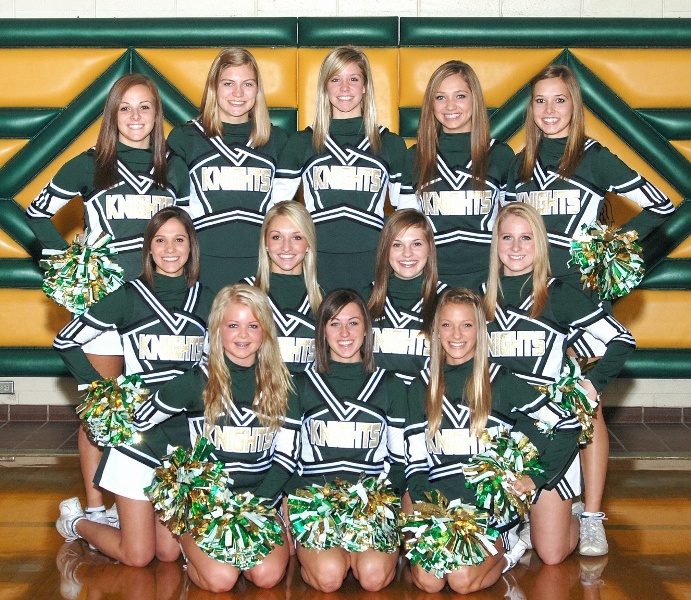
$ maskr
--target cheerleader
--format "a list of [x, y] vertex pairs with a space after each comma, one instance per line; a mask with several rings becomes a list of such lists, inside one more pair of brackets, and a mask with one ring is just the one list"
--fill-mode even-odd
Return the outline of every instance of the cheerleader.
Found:
[[323, 61], [318, 78], [316, 110], [313, 125], [291, 137], [281, 154], [273, 195], [273, 202], [293, 199], [301, 183], [305, 204], [312, 216], [317, 230], [319, 251], [319, 280], [326, 291], [339, 287], [348, 287], [359, 290], [372, 281], [374, 275], [372, 258], [383, 223], [385, 198], [388, 189], [390, 203], [394, 208], [417, 207], [405, 165], [406, 146], [402, 138], [376, 123], [373, 77], [367, 57], [358, 47], [345, 46], [334, 49]]
[[302, 204], [289, 201], [276, 204], [268, 212], [263, 223], [259, 248], [259, 267], [256, 277], [246, 278], [246, 282], [259, 288], [268, 295], [278, 333], [278, 340], [283, 359], [292, 374], [304, 370], [305, 365], [314, 359], [314, 340], [315, 314], [322, 300], [322, 292], [317, 282], [316, 271], [316, 234], [310, 215]]
[[[607, 349], [582, 383], [592, 404], [596, 404], [603, 389], [618, 374], [626, 359], [635, 347], [635, 341], [627, 330], [586, 294], [566, 282], [551, 277], [548, 238], [543, 219], [531, 205], [522, 203], [512, 203], [500, 210], [493, 232], [489, 277], [484, 298], [488, 321], [491, 360], [505, 366], [530, 383], [536, 385], [549, 385], [560, 378], [567, 347], [572, 344], [579, 349], [581, 337], [588, 334]], [[594, 431], [592, 445], [604, 441], [604, 455], [599, 462], [600, 476], [595, 481], [585, 469], [586, 510], [581, 518], [580, 553], [588, 555], [607, 554], [607, 544], [602, 523], [605, 517], [599, 506], [604, 486], [608, 454], [607, 431], [599, 405], [593, 417]], [[580, 476], [574, 471], [572, 480], [549, 493], [552, 503], [564, 510], [578, 494]], [[531, 536], [535, 542], [538, 510], [531, 509]]]
[[525, 124], [526, 144], [510, 167], [505, 202], [521, 201], [532, 205], [544, 218], [550, 246], [550, 261], [555, 277], [568, 276], [575, 286], [580, 286], [580, 275], [575, 267], [568, 267], [571, 239], [582, 231], [582, 226], [590, 227], [598, 220], [606, 192], [629, 198], [645, 210], [622, 227], [627, 230], [634, 228], [642, 239], [673, 213], [674, 207], [664, 193], [627, 166], [606, 148], [585, 136], [585, 119], [580, 87], [573, 71], [568, 66], [552, 64], [546, 67], [531, 80], [531, 99], [527, 107]]
[[189, 169], [191, 185], [190, 212], [200, 239], [202, 258], [201, 274], [203, 283], [215, 290], [236, 282], [256, 269], [260, 229], [269, 204], [278, 155], [287, 139], [287, 133], [271, 124], [259, 67], [253, 55], [243, 48], [226, 48], [221, 51], [212, 63], [206, 82], [198, 118], [182, 126], [174, 128], [168, 138], [169, 147], [183, 158]]
[[413, 209], [402, 209], [394, 213], [387, 221], [382, 231], [376, 254], [375, 281], [364, 291], [364, 296], [369, 298], [368, 307], [374, 326], [374, 353], [376, 365], [395, 372], [409, 385], [424, 366], [429, 356], [428, 338], [436, 306], [437, 296], [447, 285], [437, 280], [437, 260], [432, 229], [428, 221], [422, 213]]
[[[83, 346], [106, 330], [119, 334], [125, 353], [125, 375], [138, 374], [152, 394], [164, 383], [192, 368], [202, 357], [205, 345], [206, 323], [212, 301], [211, 294], [198, 283], [199, 263], [199, 245], [190, 217], [179, 206], [161, 209], [152, 217], [144, 233], [142, 275], [110, 294], [62, 329], [53, 345], [82, 389], [101, 377], [85, 356]], [[69, 541], [82, 537], [93, 547], [123, 563], [134, 566], [145, 566], [156, 556], [161, 560], [175, 560], [179, 554], [177, 542], [156, 518], [151, 504], [142, 490], [151, 483], [154, 470], [170, 444], [175, 445], [188, 438], [186, 418], [170, 420], [155, 436], [147, 436], [143, 442], [106, 448], [99, 464], [91, 454], [85, 459], [81, 455], [84, 479], [115, 494], [121, 529], [110, 526], [102, 520], [93, 521], [82, 509], [78, 497], [60, 502], [60, 517], [56, 524], [59, 532]]]
[[[541, 412], [548, 399], [540, 392], [497, 365], [490, 365], [487, 356], [487, 335], [482, 301], [474, 292], [463, 288], [451, 288], [440, 297], [432, 331], [430, 366], [421, 372], [410, 388], [408, 402], [408, 418], [405, 431], [406, 473], [411, 501], [426, 501], [425, 492], [438, 489], [450, 500], [460, 498], [464, 504], [475, 504], [474, 492], [466, 488], [463, 468], [473, 455], [486, 449], [480, 437], [485, 428], [494, 434], [503, 429], [515, 429], [525, 434], [540, 451], [545, 473], [519, 479], [513, 484], [515, 493], [525, 493], [536, 489], [553, 487], [577, 454], [576, 441], [579, 433], [561, 429], [561, 416], [555, 415], [553, 422], [558, 430], [552, 442], [533, 425], [535, 412]], [[421, 589], [429, 593], [440, 592], [446, 584], [457, 593], [466, 594], [494, 585], [504, 571], [513, 567], [526, 548], [520, 541], [505, 555], [503, 541], [508, 542], [508, 534], [497, 538], [493, 551], [478, 565], [463, 566], [439, 577], [417, 564], [412, 565], [413, 582]], [[568, 522], [554, 518], [551, 522], [555, 536], [568, 534]], [[492, 526], [505, 535], [517, 522], [497, 522]]]
[[408, 158], [414, 173], [414, 185], [422, 212], [428, 216], [434, 231], [434, 242], [437, 248], [439, 278], [450, 285], [461, 285], [477, 291], [486, 279], [492, 227], [501, 198], [504, 192], [509, 168], [514, 156], [510, 146], [490, 138], [489, 121], [479, 80], [471, 66], [455, 59], [438, 67], [429, 80], [423, 100], [416, 144], [409, 150]]
[[[224, 463], [226, 472], [232, 480], [231, 492], [249, 492], [277, 503], [284, 480], [269, 477], [277, 432], [286, 420], [289, 392], [292, 388], [290, 374], [282, 362], [268, 298], [262, 291], [246, 284], [236, 284], [222, 289], [214, 300], [209, 319], [210, 348], [208, 366], [202, 365], [174, 380], [159, 390], [150, 403], [142, 406], [136, 414], [137, 427], [146, 433], [155, 431], [177, 415], [186, 415], [189, 425], [189, 437], [185, 445], [194, 444], [197, 436], [207, 436], [214, 448], [210, 458]], [[256, 566], [243, 571], [230, 564], [213, 559], [197, 546], [191, 534], [184, 534], [179, 538], [187, 563], [187, 572], [194, 583], [203, 589], [222, 593], [232, 589], [241, 573], [258, 587], [269, 588], [280, 582], [286, 572], [289, 556], [289, 544], [278, 545]]]

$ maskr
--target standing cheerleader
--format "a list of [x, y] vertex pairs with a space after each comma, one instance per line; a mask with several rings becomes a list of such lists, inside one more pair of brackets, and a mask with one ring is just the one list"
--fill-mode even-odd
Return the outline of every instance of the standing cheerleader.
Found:
[[261, 77], [256, 60], [250, 52], [241, 48], [225, 48], [213, 61], [206, 82], [201, 104], [200, 115], [196, 120], [174, 129], [169, 135], [168, 144], [188, 164], [191, 181], [190, 212], [200, 239], [202, 258], [201, 275], [203, 283], [216, 291], [256, 270], [257, 250], [264, 215], [268, 209], [278, 155], [288, 136], [282, 129], [271, 125]]
[[369, 298], [368, 306], [374, 325], [374, 353], [376, 365], [395, 372], [409, 385], [425, 364], [429, 355], [428, 337], [435, 311], [437, 296], [447, 285], [437, 280], [437, 260], [432, 229], [426, 217], [415, 209], [402, 209], [394, 213], [387, 221], [382, 231], [376, 255], [375, 279], [364, 295]]
[[[596, 403], [602, 390], [620, 371], [627, 357], [635, 347], [635, 341], [629, 332], [586, 294], [566, 282], [551, 277], [548, 237], [543, 219], [531, 205], [522, 203], [512, 203], [500, 210], [493, 232], [489, 279], [486, 287], [485, 304], [488, 321], [491, 360], [505, 366], [530, 383], [536, 385], [548, 385], [560, 379], [568, 344], [578, 346], [579, 338], [587, 333], [607, 348], [603, 355], [581, 384], [586, 391], [589, 402]], [[599, 405], [592, 419], [594, 430], [591, 445], [604, 442], [604, 456], [600, 457], [596, 479], [585, 467], [586, 511], [581, 519], [580, 552], [587, 555], [607, 554], [607, 545], [602, 521], [605, 516], [600, 510], [607, 465], [608, 435]], [[578, 494], [568, 481], [550, 494], [550, 503], [562, 511], [571, 506], [571, 499]], [[537, 515], [542, 512], [531, 508], [531, 536], [536, 541]]]
[[531, 100], [527, 108], [525, 125], [526, 147], [517, 155], [510, 172], [505, 200], [529, 203], [544, 217], [551, 254], [550, 260], [554, 275], [558, 277], [568, 276], [575, 286], [580, 286], [580, 275], [575, 267], [567, 267], [572, 238], [581, 232], [583, 224], [590, 228], [598, 219], [607, 192], [628, 198], [643, 208], [643, 212], [622, 227], [637, 230], [641, 238], [646, 236], [675, 211], [671, 201], [657, 188], [623, 163], [620, 159], [596, 141], [585, 137], [584, 111], [580, 88], [574, 72], [567, 66], [553, 64], [546, 67], [531, 80]]
[[305, 205], [312, 215], [317, 230], [319, 251], [319, 281], [326, 291], [339, 287], [348, 287], [359, 290], [372, 281], [374, 268], [372, 258], [383, 224], [385, 198], [388, 189], [390, 203], [394, 208], [417, 207], [405, 166], [406, 145], [402, 138], [376, 123], [373, 80], [368, 58], [358, 47], [346, 46], [334, 49], [322, 63], [318, 79], [316, 112], [313, 126], [292, 136], [281, 154], [272, 201], [292, 200], [302, 180]]
[[302, 204], [289, 201], [276, 204], [268, 212], [263, 223], [259, 248], [259, 266], [257, 276], [244, 280], [259, 288], [268, 295], [278, 334], [278, 340], [283, 359], [292, 373], [301, 372], [307, 363], [314, 361], [314, 342], [315, 314], [322, 300], [322, 292], [317, 282], [316, 251], [316, 233], [310, 215]]
[[473, 69], [462, 61], [450, 61], [438, 67], [429, 80], [424, 96], [416, 145], [409, 150], [409, 161], [414, 164], [414, 183], [422, 212], [430, 219], [434, 232], [440, 279], [450, 285], [460, 285], [477, 290], [486, 279], [492, 228], [514, 154], [509, 146], [490, 138], [489, 121], [479, 80]]
[[[125, 353], [125, 375], [137, 374], [152, 393], [163, 384], [193, 367], [202, 358], [205, 342], [207, 317], [212, 301], [211, 294], [198, 283], [199, 263], [199, 245], [190, 217], [178, 206], [161, 210], [152, 217], [144, 233], [143, 254], [145, 258], [142, 275], [110, 294], [62, 329], [53, 345], [81, 387], [102, 378], [84, 355], [83, 345], [105, 331], [115, 331], [120, 336]], [[142, 490], [151, 483], [154, 470], [170, 444], [177, 445], [188, 439], [186, 418], [170, 420], [157, 436], [136, 444], [107, 447], [99, 464], [91, 449], [86, 457], [79, 448], [84, 480], [115, 494], [120, 523], [120, 530], [84, 514], [77, 497], [61, 502], [57, 529], [68, 541], [81, 537], [103, 553], [125, 564], [144, 567], [155, 555], [161, 560], [175, 560], [179, 554], [177, 543], [164, 526], [155, 518], [152, 506]]]
[[[210, 459], [222, 462], [232, 482], [229, 489], [235, 493], [249, 492], [277, 503], [284, 480], [268, 477], [274, 451], [276, 433], [286, 420], [289, 392], [292, 388], [290, 374], [282, 362], [268, 299], [263, 292], [246, 284], [236, 284], [222, 289], [214, 300], [209, 319], [210, 348], [208, 366], [199, 366], [161, 388], [149, 404], [141, 406], [136, 415], [137, 427], [147, 435], [151, 434], [177, 415], [186, 415], [189, 422], [188, 440], [185, 445], [194, 444], [197, 436], [206, 436], [214, 447]], [[198, 547], [191, 534], [184, 534], [179, 539], [187, 561], [187, 573], [195, 584], [206, 590], [224, 592], [233, 589], [241, 572], [259, 588], [274, 587], [284, 577], [289, 557], [289, 548], [285, 538], [256, 566], [242, 571], [231, 564], [215, 560]]]
[[[464, 288], [451, 288], [442, 295], [436, 313], [432, 333], [430, 366], [421, 372], [410, 388], [405, 443], [408, 490], [413, 501], [428, 501], [424, 493], [439, 490], [448, 500], [459, 499], [465, 504], [475, 505], [474, 492], [466, 488], [466, 479], [463, 469], [474, 455], [486, 449], [481, 434], [487, 428], [492, 435], [503, 429], [522, 431], [541, 452], [545, 473], [519, 479], [514, 484], [514, 492], [521, 493], [554, 486], [577, 455], [578, 432], [558, 431], [551, 441], [534, 426], [532, 415], [548, 401], [543, 394], [497, 365], [489, 365], [487, 354], [487, 335], [482, 300], [473, 292]], [[438, 577], [418, 564], [412, 566], [413, 582], [428, 593], [440, 592], [447, 582], [456, 593], [466, 594], [489, 587], [520, 558], [526, 547], [519, 542], [505, 556], [501, 537], [481, 563], [454, 568]], [[566, 521], [551, 520], [555, 536], [568, 535], [568, 517]], [[491, 523], [501, 533], [508, 531], [517, 522]]]

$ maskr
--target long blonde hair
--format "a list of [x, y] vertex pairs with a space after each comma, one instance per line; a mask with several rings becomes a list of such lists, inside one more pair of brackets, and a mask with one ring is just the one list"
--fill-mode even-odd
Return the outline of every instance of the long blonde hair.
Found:
[[[438, 303], [433, 327], [430, 351], [430, 380], [425, 401], [425, 406], [428, 423], [428, 440], [432, 440], [439, 430], [441, 424], [443, 397], [447, 392], [444, 374], [444, 366], [446, 362], [446, 355], [439, 336], [440, 316], [444, 307], [449, 304], [466, 304], [472, 308], [476, 322], [476, 341], [472, 374], [467, 380], [465, 387], [461, 394], [470, 409], [470, 430], [472, 435], [479, 437], [486, 425], [491, 409], [492, 400], [489, 375], [488, 342], [485, 315], [480, 297], [471, 290], [464, 288], [450, 288], [443, 293]], [[457, 394], [458, 390], [450, 390], [451, 395]]]
[[585, 133], [585, 119], [582, 96], [579, 84], [575, 74], [567, 65], [550, 64], [530, 80], [531, 96], [526, 112], [525, 127], [525, 147], [522, 152], [522, 160], [520, 168], [520, 180], [525, 183], [532, 178], [543, 134], [535, 122], [533, 108], [533, 101], [536, 83], [546, 79], [559, 78], [564, 82], [571, 97], [573, 109], [565, 151], [558, 167], [558, 172], [561, 177], [567, 178], [572, 175], [582, 158], [584, 151], [586, 138]]
[[502, 223], [510, 216], [520, 217], [527, 221], [532, 230], [535, 249], [533, 267], [533, 305], [531, 309], [530, 318], [536, 318], [541, 315], [547, 303], [548, 297], [548, 283], [551, 276], [551, 270], [549, 258], [549, 244], [543, 218], [534, 207], [526, 203], [520, 202], [511, 202], [499, 210], [498, 216], [494, 224], [490, 249], [490, 260], [487, 287], [484, 299], [485, 311], [489, 322], [494, 322], [497, 304], [503, 297], [500, 278], [503, 272], [503, 265], [499, 258], [499, 233]]
[[261, 76], [257, 62], [253, 55], [247, 49], [231, 47], [221, 50], [212, 63], [207, 78], [201, 103], [199, 119], [203, 127], [205, 136], [209, 138], [215, 136], [223, 136], [223, 125], [218, 108], [217, 97], [217, 91], [223, 72], [227, 67], [248, 65], [254, 73], [257, 83], [257, 92], [254, 106], [249, 114], [252, 125], [250, 137], [252, 147], [259, 147], [265, 145], [269, 139], [271, 130], [271, 124]]
[[255, 287], [245, 284], [235, 284], [223, 288], [215, 297], [209, 316], [209, 330], [210, 344], [208, 366], [209, 378], [202, 396], [205, 408], [205, 425], [207, 429], [214, 426], [220, 414], [227, 412], [233, 401], [231, 390], [231, 376], [226, 364], [221, 332], [225, 312], [228, 305], [234, 303], [242, 304], [248, 307], [259, 322], [263, 332], [263, 339], [258, 354], [258, 362], [255, 374], [255, 394], [253, 402], [253, 408], [261, 423], [275, 431], [280, 427], [285, 417], [288, 401], [288, 394], [293, 388], [290, 374], [282, 360], [271, 309], [266, 294]]
[[376, 111], [374, 99], [374, 84], [369, 60], [362, 50], [354, 46], [342, 46], [335, 49], [328, 54], [322, 63], [319, 74], [317, 88], [317, 97], [313, 127], [313, 147], [319, 152], [323, 152], [332, 116], [332, 110], [327, 91], [328, 82], [335, 75], [340, 72], [350, 63], [355, 63], [363, 74], [365, 92], [362, 102], [363, 125], [373, 153], [377, 153], [381, 146], [381, 140], [376, 121]]
[[302, 270], [311, 309], [316, 314], [322, 300], [322, 293], [317, 280], [317, 241], [315, 228], [311, 217], [305, 206], [298, 202], [290, 200], [277, 203], [267, 212], [262, 225], [258, 251], [258, 270], [255, 285], [265, 293], [269, 292], [269, 282], [271, 267], [271, 262], [268, 254], [266, 239], [272, 220], [280, 216], [287, 218], [307, 240], [308, 249], [303, 262]]

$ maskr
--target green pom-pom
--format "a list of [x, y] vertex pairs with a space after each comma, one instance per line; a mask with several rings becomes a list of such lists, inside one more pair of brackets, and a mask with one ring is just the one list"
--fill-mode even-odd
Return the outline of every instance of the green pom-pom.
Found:
[[117, 446], [122, 444], [129, 445], [136, 442], [139, 436], [134, 427], [133, 420], [135, 411], [148, 399], [149, 390], [143, 387], [143, 382], [137, 374], [129, 376], [121, 376], [93, 382], [88, 389], [85, 399], [76, 409], [77, 413], [84, 424], [88, 436], [95, 443], [101, 446]]
[[76, 239], [67, 250], [43, 250], [43, 258], [38, 264], [46, 270], [42, 287], [47, 296], [74, 314], [80, 315], [106, 295], [119, 288], [124, 282], [122, 268], [110, 259], [116, 252], [106, 246], [111, 240], [111, 235], [101, 234], [96, 238], [92, 235], [87, 236], [83, 244]]
[[347, 493], [342, 483], [328, 483], [323, 486], [315, 485], [305, 488], [296, 490], [295, 494], [288, 496], [288, 507], [291, 532], [295, 541], [307, 549], [324, 550], [335, 547], [339, 547], [341, 530], [342, 507], [347, 499]]

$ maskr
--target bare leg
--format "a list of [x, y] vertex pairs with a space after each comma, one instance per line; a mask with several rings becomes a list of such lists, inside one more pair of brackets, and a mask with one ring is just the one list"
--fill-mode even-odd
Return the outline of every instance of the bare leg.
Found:
[[364, 552], [350, 553], [351, 565], [354, 575], [364, 589], [371, 592], [378, 592], [390, 584], [396, 573], [397, 563], [399, 554], [398, 550], [391, 553], [382, 552], [370, 549]]
[[593, 418], [594, 431], [592, 440], [580, 450], [584, 480], [585, 502], [585, 512], [600, 512], [606, 477], [609, 453], [609, 441], [608, 434], [602, 411], [601, 403], [597, 408]]
[[333, 548], [326, 550], [309, 550], [297, 544], [297, 554], [301, 567], [302, 578], [309, 585], [320, 592], [333, 592], [338, 590], [343, 584], [351, 565], [351, 554], [340, 548]]
[[548, 491], [542, 491], [537, 502], [530, 507], [531, 538], [534, 548], [543, 562], [549, 565], [559, 564], [574, 550], [579, 540], [579, 519], [571, 514], [571, 500], [562, 500], [556, 489]]

